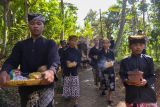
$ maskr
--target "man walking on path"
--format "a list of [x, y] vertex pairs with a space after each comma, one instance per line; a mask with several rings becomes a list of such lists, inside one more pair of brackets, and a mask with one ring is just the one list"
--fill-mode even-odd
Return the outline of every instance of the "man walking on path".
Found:
[[[53, 84], [56, 77], [55, 74], [56, 74], [56, 70], [58, 66], [59, 62], [59, 58], [58, 51], [56, 44], [52, 40], [48, 40], [43, 37], [42, 33], [44, 29], [44, 25], [45, 21], [43, 16], [40, 14], [29, 14], [28, 17], [29, 27], [31, 34], [31, 38], [18, 42], [14, 47], [11, 54], [7, 60], [5, 62], [2, 67], [2, 69], [0, 72], [0, 82], [1, 84], [5, 83], [10, 80], [9, 74], [11, 70], [16, 69], [20, 66], [20, 71], [22, 76], [27, 77], [28, 77], [29, 73], [35, 72], [39, 69], [38, 68], [45, 65], [48, 68], [42, 73], [43, 77], [43, 85], [33, 86], [23, 86], [19, 87], [19, 91], [21, 100], [21, 107], [29, 107], [33, 106], [40, 107], [53, 107], [54, 97], [54, 84]], [[32, 96], [38, 96], [38, 101], [37, 99], [35, 103], [31, 101], [35, 98]], [[34, 98], [32, 100], [31, 96], [32, 97]]]

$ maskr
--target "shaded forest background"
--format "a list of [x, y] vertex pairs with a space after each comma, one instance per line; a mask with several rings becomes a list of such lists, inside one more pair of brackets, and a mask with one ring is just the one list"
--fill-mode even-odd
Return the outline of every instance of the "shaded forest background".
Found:
[[[10, 54], [13, 47], [16, 42], [30, 37], [29, 31], [27, 25], [28, 21], [27, 16], [28, 13], [40, 13], [44, 15], [46, 20], [44, 33], [45, 37], [49, 39], [53, 39], [58, 45], [60, 40], [64, 39], [67, 40], [68, 36], [74, 34], [78, 36], [82, 36], [86, 38], [92, 40], [95, 36], [100, 38], [105, 37], [109, 38], [112, 36], [115, 41], [115, 52], [117, 61], [120, 61], [122, 58], [130, 53], [130, 51], [128, 48], [128, 39], [127, 41], [128, 36], [136, 34], [138, 30], [142, 30], [145, 35], [147, 36], [148, 40], [146, 47], [147, 51], [147, 54], [152, 56], [155, 62], [157, 69], [159, 65], [160, 49], [160, 0], [115, 0], [118, 2], [104, 11], [99, 10], [97, 11], [91, 9], [88, 13], [84, 19], [84, 26], [81, 26], [76, 23], [78, 18], [77, 14], [78, 8], [74, 5], [70, 3], [63, 2], [63, 0], [0, 0], [0, 59], [2, 64], [4, 60]], [[9, 88], [4, 90], [0, 90], [0, 106], [2, 102], [4, 105], [8, 104], [8, 107], [18, 107], [19, 103], [18, 100], [14, 101], [18, 99], [17, 95], [13, 95], [12, 93], [17, 93], [17, 89], [12, 89], [11, 92]], [[14, 97], [8, 97], [12, 96]]]
[[27, 25], [27, 13], [41, 13], [45, 16], [46, 20], [45, 26], [45, 30], [44, 34], [46, 38], [53, 39], [58, 43], [62, 39], [67, 39], [68, 35], [74, 34], [86, 37], [90, 39], [94, 38], [95, 36], [102, 37], [106, 37], [110, 38], [112, 36], [116, 42], [115, 51], [118, 60], [121, 60], [125, 56], [129, 54], [127, 37], [130, 35], [133, 35], [137, 33], [138, 30], [142, 30], [144, 34], [146, 34], [148, 38], [147, 46], [147, 54], [151, 55], [154, 59], [154, 61], [159, 62], [160, 51], [158, 51], [160, 47], [160, 22], [159, 24], [160, 16], [160, 0], [117, 0], [117, 3], [113, 5], [105, 11], [100, 11], [90, 10], [86, 16], [84, 20], [84, 26], [79, 26], [81, 25], [76, 24], [78, 18], [77, 13], [78, 8], [74, 5], [70, 3], [66, 3], [61, 0], [18, 0], [20, 1], [14, 0], [1, 0], [0, 3], [0, 45], [0, 51], [1, 57], [5, 57], [9, 55], [14, 45], [17, 41], [25, 39], [29, 37], [29, 33]]

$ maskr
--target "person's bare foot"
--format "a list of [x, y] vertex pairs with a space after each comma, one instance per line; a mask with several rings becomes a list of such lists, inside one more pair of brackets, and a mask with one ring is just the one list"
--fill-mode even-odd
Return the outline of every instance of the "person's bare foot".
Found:
[[80, 107], [78, 106], [80, 105], [76, 104], [72, 107]]
[[113, 106], [113, 101], [112, 100], [108, 100], [107, 103], [109, 106]]

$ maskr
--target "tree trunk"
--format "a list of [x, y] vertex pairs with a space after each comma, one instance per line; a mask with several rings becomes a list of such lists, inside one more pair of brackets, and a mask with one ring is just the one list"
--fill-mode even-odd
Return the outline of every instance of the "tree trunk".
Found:
[[61, 40], [65, 39], [64, 38], [64, 21], [65, 23], [64, 18], [64, 4], [63, 0], [61, 0], [61, 14], [62, 22], [62, 26], [60, 39]]
[[[145, 28], [146, 24], [145, 23], [145, 10], [143, 9], [143, 30], [144, 34], [146, 30]], [[144, 8], [145, 0], [142, 0], [143, 7], [144, 9], [145, 7]]]
[[9, 0], [4, 0], [3, 4], [4, 2], [3, 6], [4, 10], [3, 11], [3, 19], [4, 23], [3, 34], [4, 36], [3, 41], [3, 45], [2, 54], [5, 55], [6, 50], [7, 38], [8, 32], [7, 34], [8, 27], [7, 16], [9, 8]]
[[134, 36], [136, 33], [136, 14], [135, 1], [133, 0], [132, 9], [132, 13], [134, 17], [132, 19], [132, 30]]
[[13, 39], [14, 35], [11, 35], [11, 29], [13, 26], [14, 23], [13, 20], [14, 22], [13, 18], [13, 14], [12, 10], [9, 10], [8, 13], [8, 19], [7, 17], [8, 21], [8, 33], [9, 31], [8, 38], [8, 42], [9, 42], [12, 47], [13, 45]]
[[24, 3], [24, 18], [26, 23], [28, 23], [28, 8], [29, 8], [28, 4], [28, 0], [25, 0]]
[[99, 10], [100, 12], [100, 38], [103, 39], [103, 31], [102, 22], [102, 18], [101, 9]]
[[[26, 23], [27, 24], [28, 24], [28, 20], [29, 6], [29, 1], [28, 0], [24, 0], [24, 19]], [[26, 38], [30, 38], [30, 34], [28, 30], [25, 31], [25, 36]]]
[[123, 34], [123, 29], [125, 24], [126, 18], [125, 20], [126, 16], [126, 8], [127, 0], [123, 0], [122, 8], [121, 19], [120, 27], [117, 38], [115, 46], [115, 50], [113, 51], [115, 51], [115, 55], [117, 55], [118, 54], [118, 50], [121, 44], [121, 42]]
[[156, 40], [155, 46], [155, 50], [156, 62], [158, 62], [158, 42]]
[[143, 12], [143, 30], [144, 34], [146, 30], [145, 27], [145, 12]]

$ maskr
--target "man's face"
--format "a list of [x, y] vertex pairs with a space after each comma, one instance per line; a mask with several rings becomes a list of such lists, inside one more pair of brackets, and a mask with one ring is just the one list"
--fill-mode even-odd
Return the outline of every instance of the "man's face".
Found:
[[141, 54], [145, 46], [143, 43], [138, 43], [130, 45], [130, 49], [131, 49], [133, 54]]
[[29, 27], [30, 31], [33, 36], [37, 36], [41, 35], [44, 29], [44, 25], [42, 21], [34, 20], [30, 22], [29, 23]]
[[75, 38], [71, 38], [73, 39], [69, 40], [69, 46], [72, 47], [76, 47], [77, 43], [77, 39]]
[[62, 48], [66, 47], [67, 43], [66, 45], [66, 42], [65, 42], [61, 44]]
[[110, 46], [110, 42], [108, 40], [104, 40], [103, 43], [103, 47], [104, 49], [108, 49]]
[[99, 45], [99, 40], [98, 39], [94, 39], [94, 43], [96, 46]]

